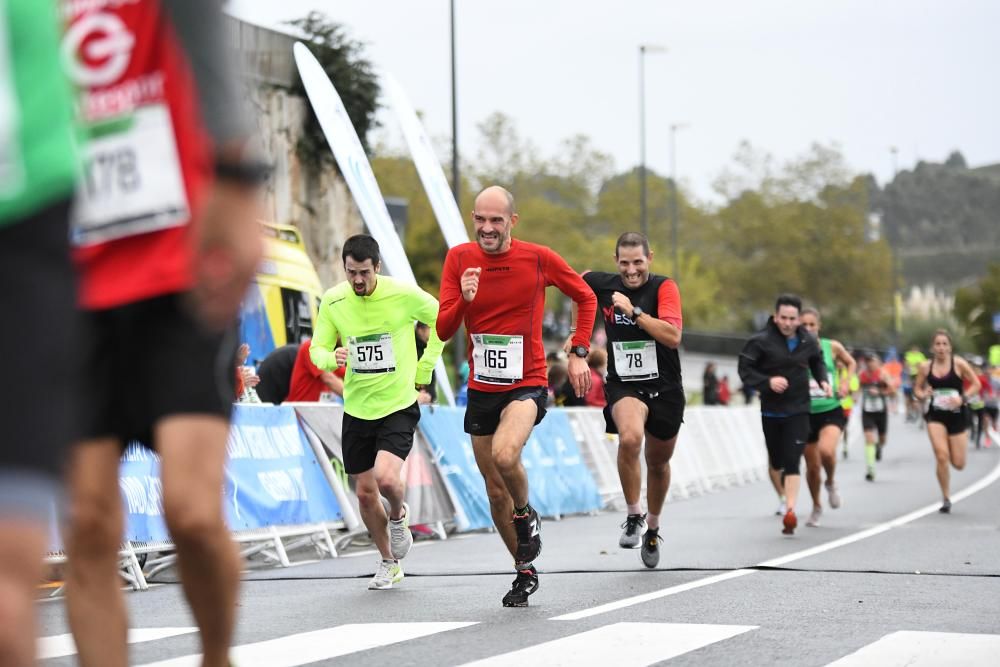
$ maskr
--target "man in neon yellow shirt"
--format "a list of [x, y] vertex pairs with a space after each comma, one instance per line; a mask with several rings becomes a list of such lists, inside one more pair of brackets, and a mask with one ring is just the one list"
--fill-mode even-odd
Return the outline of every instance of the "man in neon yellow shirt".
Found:
[[[418, 392], [429, 384], [434, 367], [444, 347], [435, 330], [439, 301], [416, 286], [380, 275], [380, 248], [373, 237], [361, 234], [348, 238], [341, 252], [348, 280], [328, 290], [323, 296], [310, 351], [311, 361], [323, 371], [346, 366], [343, 395], [345, 407], [342, 431], [342, 445], [345, 471], [354, 477], [362, 517], [382, 557], [369, 589], [389, 589], [404, 578], [398, 561], [406, 555], [413, 543], [409, 530], [409, 509], [404, 500], [404, 486], [399, 472], [412, 446], [414, 431], [421, 415], [417, 402]], [[422, 358], [417, 359], [413, 322], [424, 322], [430, 326], [431, 334]], [[388, 499], [388, 516], [380, 498]], [[338, 339], [347, 346], [336, 347]]]

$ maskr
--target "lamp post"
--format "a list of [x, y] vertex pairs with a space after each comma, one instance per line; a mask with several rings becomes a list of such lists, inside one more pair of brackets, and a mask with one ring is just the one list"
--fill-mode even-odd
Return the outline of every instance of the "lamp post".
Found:
[[450, 1], [450, 35], [451, 57], [451, 106], [453, 143], [452, 148], [452, 187], [453, 195], [457, 205], [461, 207], [460, 196], [460, 184], [458, 152], [457, 105], [456, 76], [456, 50], [455, 27], [455, 0]]
[[[902, 307], [902, 297], [899, 285], [901, 271], [899, 251], [895, 246], [898, 242], [899, 232], [897, 221], [894, 221], [895, 233], [888, 239], [890, 247], [892, 265], [891, 269], [893, 310], [893, 321], [892, 325], [893, 335], [893, 343], [898, 353], [900, 343]], [[898, 175], [898, 148], [890, 145], [889, 150], [891, 155], [893, 176], [893, 183]]]
[[640, 131], [640, 165], [639, 169], [640, 185], [640, 231], [648, 238], [646, 172], [646, 143], [645, 120], [645, 85], [644, 62], [646, 53], [664, 53], [668, 50], [660, 45], [639, 45], [639, 109]]
[[679, 216], [676, 162], [676, 131], [689, 127], [689, 123], [675, 123], [670, 126], [670, 174], [671, 196], [671, 238], [673, 261], [673, 280], [679, 283], [679, 255], [678, 238]]

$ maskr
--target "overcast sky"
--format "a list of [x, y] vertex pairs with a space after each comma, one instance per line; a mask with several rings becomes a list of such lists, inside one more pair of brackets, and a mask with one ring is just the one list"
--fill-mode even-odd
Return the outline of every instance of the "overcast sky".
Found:
[[[1000, 2], [993, 0], [630, 0], [617, 2], [605, 0], [456, 0], [459, 139], [462, 156], [474, 158], [478, 142], [476, 124], [496, 110], [512, 116], [520, 132], [550, 156], [563, 138], [580, 133], [590, 136], [596, 148], [612, 154], [618, 172], [639, 163], [639, 44], [663, 45], [668, 53], [646, 55], [647, 164], [658, 173], [669, 174], [669, 125], [689, 123], [677, 136], [678, 175], [699, 197], [711, 196], [711, 184], [744, 139], [784, 160], [803, 153], [813, 141], [839, 144], [853, 170], [873, 172], [881, 184], [892, 172], [891, 146], [897, 146], [899, 168], [910, 168], [919, 160], [942, 161], [952, 149], [960, 150], [972, 166], [1000, 162]], [[366, 43], [369, 59], [401, 80], [433, 137], [451, 136], [449, 0], [228, 0], [227, 11], [248, 21], [273, 27], [316, 9], [348, 27], [351, 37]], [[389, 127], [393, 119], [384, 113], [379, 119]]]

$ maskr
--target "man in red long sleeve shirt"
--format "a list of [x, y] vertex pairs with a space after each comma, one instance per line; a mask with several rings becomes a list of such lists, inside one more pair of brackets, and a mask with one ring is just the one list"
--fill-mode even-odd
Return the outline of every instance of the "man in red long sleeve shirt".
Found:
[[502, 604], [511, 607], [527, 607], [527, 597], [538, 588], [538, 576], [532, 562], [541, 553], [540, 517], [529, 504], [528, 479], [520, 455], [533, 427], [544, 417], [547, 398], [547, 378], [542, 333], [545, 287], [553, 284], [577, 303], [580, 322], [568, 364], [569, 379], [578, 397], [589, 390], [590, 374], [586, 361], [597, 300], [589, 287], [558, 254], [547, 247], [511, 239], [511, 231], [518, 221], [512, 194], [494, 185], [477, 195], [473, 213], [476, 242], [453, 246], [446, 257], [439, 296], [440, 306], [435, 329], [442, 340], [450, 339], [464, 321], [468, 333], [470, 374], [464, 430], [470, 434], [478, 466], [485, 479], [493, 519], [503, 541], [514, 558], [517, 575]]

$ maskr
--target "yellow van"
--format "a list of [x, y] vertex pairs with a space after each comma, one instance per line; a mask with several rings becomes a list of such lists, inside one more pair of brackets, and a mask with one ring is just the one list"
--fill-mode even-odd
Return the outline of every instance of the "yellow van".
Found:
[[300, 232], [293, 226], [261, 222], [261, 228], [265, 243], [262, 262], [241, 307], [241, 341], [249, 344], [251, 351], [247, 364], [257, 365], [274, 349], [289, 343], [300, 343], [303, 339], [311, 336], [319, 302], [324, 291], [315, 268], [306, 251]]

